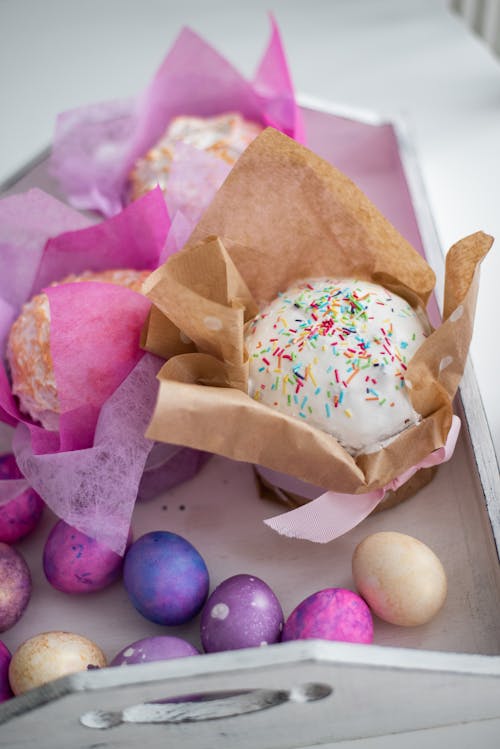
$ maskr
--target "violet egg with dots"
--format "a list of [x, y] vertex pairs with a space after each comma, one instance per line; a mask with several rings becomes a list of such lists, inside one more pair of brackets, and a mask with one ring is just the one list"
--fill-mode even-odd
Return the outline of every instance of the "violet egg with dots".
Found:
[[247, 574], [238, 574], [221, 582], [210, 595], [203, 609], [200, 628], [201, 640], [205, 652], [212, 652], [262, 646], [278, 642], [281, 636], [283, 624], [283, 612], [278, 599], [267, 583], [255, 576]]
[[112, 666], [125, 666], [140, 663], [155, 661], [167, 660], [186, 657], [193, 655], [199, 655], [199, 651], [190, 643], [182, 638], [178, 637], [177, 636], [153, 636], [144, 638], [131, 643], [122, 649], [112, 660], [109, 665]]
[[[40, 496], [33, 489], [28, 488], [4, 504], [0, 505], [0, 542], [11, 544], [15, 543], [33, 532], [41, 518], [45, 504]], [[9, 453], [0, 456], [0, 480], [15, 480], [23, 478], [13, 454]]]
[[209, 575], [205, 561], [195, 547], [183, 537], [167, 531], [153, 531], [143, 535], [132, 544], [126, 553], [123, 571], [123, 582], [132, 604], [145, 618], [156, 623], [171, 626], [183, 624], [196, 616], [202, 608], [208, 594], [209, 586]]

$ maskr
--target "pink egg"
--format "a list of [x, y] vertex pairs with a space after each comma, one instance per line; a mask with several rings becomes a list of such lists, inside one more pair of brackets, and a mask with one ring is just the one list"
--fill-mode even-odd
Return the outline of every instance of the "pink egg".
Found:
[[[40, 496], [30, 487], [8, 502], [0, 506], [0, 541], [11, 544], [25, 537], [35, 529], [39, 522], [45, 505]], [[12, 454], [0, 455], [0, 480], [22, 479], [22, 475]]]
[[60, 520], [54, 526], [48, 537], [44, 548], [43, 557], [44, 572], [50, 584], [57, 589], [63, 592], [73, 594], [87, 594], [103, 589], [120, 578], [124, 559], [92, 538], [84, 534]]
[[199, 655], [199, 651], [187, 641], [178, 637], [170, 636], [152, 636], [134, 642], [122, 649], [111, 661], [110, 666], [119, 666], [163, 660], [167, 660], [194, 655]]
[[30, 571], [24, 559], [19, 552], [12, 547], [4, 543], [0, 543], [0, 633], [14, 626], [23, 614], [29, 602], [32, 587]]
[[9, 666], [11, 659], [11, 655], [4, 643], [0, 640], [0, 703], [12, 697], [12, 693], [9, 682], [8, 674]]
[[283, 613], [279, 602], [273, 591], [262, 579], [246, 574], [239, 574], [227, 579], [219, 584], [210, 596], [203, 609], [201, 621], [201, 639], [205, 652], [214, 652], [251, 647], [258, 647], [279, 641], [283, 624]]
[[352, 591], [340, 588], [330, 588], [322, 590], [311, 595], [301, 602], [288, 617], [283, 630], [282, 641], [302, 639], [324, 639], [329, 640], [362, 643], [371, 643], [373, 639], [373, 623], [371, 613], [364, 600]]

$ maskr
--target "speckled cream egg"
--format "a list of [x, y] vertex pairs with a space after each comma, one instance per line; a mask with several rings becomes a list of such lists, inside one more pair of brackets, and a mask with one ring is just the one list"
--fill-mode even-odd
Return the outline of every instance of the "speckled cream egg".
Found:
[[14, 626], [23, 614], [30, 600], [32, 588], [32, 584], [30, 570], [23, 557], [17, 550], [5, 543], [0, 543], [0, 633], [7, 630]]
[[447, 593], [447, 579], [442, 563], [433, 551], [422, 542], [408, 535], [395, 532], [380, 532], [368, 536], [357, 546], [353, 554], [352, 567], [355, 585], [374, 613], [382, 619], [390, 623], [403, 626], [417, 626], [430, 621], [442, 607]]
[[39, 634], [24, 642], [13, 654], [9, 668], [9, 679], [11, 688], [14, 694], [18, 695], [43, 684], [67, 675], [92, 668], [101, 668], [107, 665], [105, 656], [100, 648], [94, 643], [82, 635], [61, 631], [52, 631]]

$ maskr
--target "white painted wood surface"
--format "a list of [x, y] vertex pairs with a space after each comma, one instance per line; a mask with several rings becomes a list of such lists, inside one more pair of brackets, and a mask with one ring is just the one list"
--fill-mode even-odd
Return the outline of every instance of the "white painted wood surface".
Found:
[[[213, 587], [229, 575], [246, 572], [264, 578], [276, 592], [286, 613], [290, 613], [297, 603], [315, 590], [332, 586], [352, 588], [351, 556], [355, 546], [367, 534], [381, 530], [395, 530], [416, 536], [433, 548], [442, 561], [448, 575], [449, 593], [443, 610], [427, 625], [414, 628], [401, 628], [376, 620], [375, 642], [382, 645], [454, 652], [500, 654], [500, 605], [498, 565], [471, 455], [462, 436], [452, 461], [440, 468], [434, 481], [416, 496], [392, 510], [374, 515], [352, 531], [331, 544], [317, 545], [278, 536], [264, 526], [261, 520], [279, 511], [279, 505], [258, 498], [250, 466], [214, 457], [193, 480], [150, 503], [136, 506], [133, 533], [137, 537], [146, 531], [164, 529], [184, 535], [196, 546], [207, 562]], [[32, 570], [34, 587], [33, 595], [26, 613], [14, 628], [1, 635], [10, 650], [35, 633], [55, 629], [63, 629], [91, 636], [105, 651], [110, 658], [130, 642], [149, 635], [170, 633], [186, 637], [199, 646], [198, 620], [189, 627], [165, 628], [147, 621], [132, 608], [121, 583], [89, 597], [68, 596], [52, 588], [45, 580], [41, 566], [42, 545], [55, 518], [49, 512], [34, 537], [18, 545]]]
[[[492, 448], [488, 433], [478, 434], [485, 459], [480, 463], [464, 428], [453, 460], [439, 469], [436, 479], [415, 497], [392, 510], [375, 515], [341, 539], [324, 546], [278, 537], [261, 522], [278, 510], [277, 506], [258, 498], [251, 467], [214, 456], [195, 479], [148, 504], [137, 505], [134, 517], [134, 536], [150, 530], [167, 529], [184, 535], [201, 551], [209, 566], [212, 588], [229, 575], [244, 572], [259, 575], [275, 589], [287, 616], [300, 600], [314, 591], [327, 586], [353, 587], [350, 559], [358, 540], [376, 530], [396, 530], [416, 536], [436, 550], [449, 576], [449, 594], [444, 608], [433, 621], [423, 627], [403, 629], [375, 620], [375, 647], [325, 643], [290, 643], [259, 650], [227, 653], [131, 668], [80, 674], [0, 706], [0, 746], [18, 749], [36, 744], [44, 749], [63, 747], [101, 747], [163, 746], [277, 749], [318, 746], [432, 746], [431, 741], [453, 741], [454, 746], [497, 747], [500, 721], [500, 586], [499, 565], [479, 473], [491, 483], [488, 489], [492, 510], [497, 511], [495, 488], [499, 479], [496, 463], [487, 467]], [[179, 634], [199, 646], [198, 620], [187, 627], [165, 629], [146, 621], [133, 609], [121, 584], [88, 598], [69, 597], [50, 588], [41, 569], [41, 548], [54, 519], [48, 512], [35, 536], [19, 545], [33, 572], [34, 593], [26, 613], [16, 626], [1, 637], [12, 651], [30, 635], [53, 628], [83, 633], [98, 642], [110, 659], [129, 642], [152, 634]], [[121, 711], [146, 701], [172, 696], [256, 689], [277, 690], [287, 697], [274, 707], [248, 714], [203, 721], [153, 725], [124, 723], [102, 730], [81, 726], [79, 717], [91, 710]], [[300, 701], [300, 688], [310, 683], [333, 687], [332, 695], [316, 701]], [[471, 374], [467, 411], [478, 416], [477, 428], [481, 430], [481, 407]], [[43, 164], [20, 185], [39, 184], [49, 187]], [[60, 699], [35, 708], [36, 701], [60, 694]], [[433, 228], [426, 226], [427, 243]]]
[[[149, 747], [178, 746], [187, 749], [240, 748], [282, 749], [310, 745], [319, 746], [365, 738], [439, 729], [442, 733], [461, 724], [498, 721], [500, 717], [500, 658], [457, 655], [453, 658], [442, 654], [313, 641], [267, 647], [267, 651], [242, 651], [174, 661], [169, 664], [170, 677], [166, 676], [164, 663], [153, 663], [133, 669], [115, 669], [79, 674], [53, 684], [51, 690], [61, 692], [60, 699], [2, 725], [2, 739], [10, 749], [24, 749], [34, 744], [52, 749], [112, 747], [128, 749], [142, 744]], [[148, 724], [121, 723], [109, 729], [95, 729], [82, 726], [80, 718], [91, 710], [117, 712], [141, 702], [210, 691], [263, 689], [288, 692], [288, 699], [275, 706], [245, 715], [219, 719]], [[331, 693], [323, 699], [308, 701], [301, 698], [312, 685], [331, 687]], [[188, 715], [190, 706], [173, 706]], [[34, 698], [34, 693], [18, 700], [28, 702]], [[456, 747], [467, 746], [458, 740]], [[210, 701], [206, 708], [210, 716]]]
[[[439, 726], [438, 739], [453, 730], [454, 746], [463, 747], [458, 724], [475, 723], [482, 737], [480, 747], [498, 746], [489, 737], [493, 718], [500, 720], [500, 605], [498, 567], [488, 522], [467, 440], [461, 437], [453, 462], [441, 468], [434, 482], [414, 498], [392, 510], [374, 516], [335, 544], [316, 546], [281, 538], [262, 528], [261, 520], [277, 508], [257, 498], [250, 467], [214, 457], [195, 480], [148, 504], [137, 506], [134, 522], [136, 534], [162, 527], [188, 536], [204, 555], [211, 573], [212, 586], [233, 573], [248, 571], [263, 577], [277, 591], [286, 614], [310, 591], [333, 584], [352, 588], [350, 557], [357, 540], [376, 530], [397, 530], [414, 534], [436, 549], [449, 575], [449, 594], [443, 611], [425, 627], [404, 629], [375, 620], [375, 642], [381, 647], [353, 646], [331, 643], [291, 643], [261, 650], [215, 655], [118, 671], [117, 679], [133, 678], [138, 684], [107, 690], [107, 678], [111, 672], [80, 674], [72, 681], [77, 690], [86, 684], [99, 688], [98, 693], [77, 693], [0, 726], [0, 746], [18, 748], [31, 746], [35, 740], [44, 749], [63, 747], [132, 747], [143, 741], [149, 748], [164, 745], [191, 747], [256, 747], [268, 749], [328, 744], [345, 740], [410, 731], [409, 746], [418, 746], [413, 730], [421, 731], [422, 745], [429, 746], [429, 729]], [[58, 628], [85, 633], [101, 645], [109, 658], [128, 643], [150, 634], [166, 633], [164, 628], [145, 621], [131, 606], [120, 584], [87, 599], [65, 596], [47, 585], [40, 567], [41, 547], [53, 519], [47, 516], [34, 541], [20, 545], [34, 573], [34, 596], [23, 619], [3, 637], [11, 649], [35, 632]], [[333, 686], [335, 694], [321, 702], [282, 704], [260, 713], [193, 724], [143, 726], [120, 725], [105, 732], [82, 727], [77, 719], [90, 709], [119, 710], [146, 700], [211, 691], [267, 688], [287, 691], [311, 682]], [[200, 645], [196, 621], [188, 628], [167, 629]], [[149, 678], [160, 683], [145, 687], [144, 682]], [[486, 653], [482, 658], [459, 653]], [[463, 740], [470, 741], [470, 727]]]

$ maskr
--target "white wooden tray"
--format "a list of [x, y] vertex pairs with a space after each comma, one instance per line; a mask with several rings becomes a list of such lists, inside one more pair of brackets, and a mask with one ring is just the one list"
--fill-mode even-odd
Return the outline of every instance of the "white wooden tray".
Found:
[[[434, 549], [446, 568], [450, 588], [445, 606], [433, 621], [419, 628], [399, 628], [375, 619], [375, 645], [371, 646], [315, 641], [296, 642], [124, 668], [86, 672], [62, 679], [0, 705], [0, 746], [18, 749], [36, 744], [42, 749], [156, 747], [182, 747], [186, 749], [282, 749], [296, 747], [435, 747], [453, 742], [453, 747], [496, 747], [500, 745], [500, 482], [497, 462], [472, 368], [469, 362], [455, 406], [464, 426], [452, 461], [440, 467], [434, 481], [411, 500], [367, 519], [356, 529], [326, 546], [279, 537], [261, 522], [278, 511], [279, 506], [259, 498], [251, 467], [214, 456], [193, 480], [134, 510], [134, 537], [150, 530], [166, 529], [187, 537], [207, 560], [212, 588], [233, 573], [251, 573], [263, 578], [277, 592], [286, 616], [307, 595], [326, 586], [353, 588], [350, 557], [359, 540], [377, 530], [395, 530], [416, 536]], [[439, 277], [433, 312], [436, 316], [443, 284], [443, 259], [409, 139], [400, 122], [302, 99], [309, 146], [354, 178], [417, 249], [423, 251]], [[0, 637], [13, 652], [28, 636], [56, 628], [85, 634], [99, 644], [110, 659], [130, 642], [153, 634], [177, 634], [199, 646], [198, 618], [187, 627], [165, 628], [145, 620], [132, 607], [121, 583], [89, 597], [70, 597], [49, 587], [40, 562], [45, 539], [56, 518], [47, 511], [39, 529], [19, 546], [33, 573], [34, 593], [23, 619]], [[57, 196], [57, 190], [46, 173], [46, 154], [10, 182], [3, 194], [38, 186]], [[382, 128], [398, 148], [374, 149], [370, 164], [361, 156]], [[352, 135], [350, 152], [336, 150], [336, 135], [347, 128]], [[144, 705], [184, 694], [198, 699], [166, 704]], [[8, 449], [9, 429], [0, 429], [0, 444]]]

